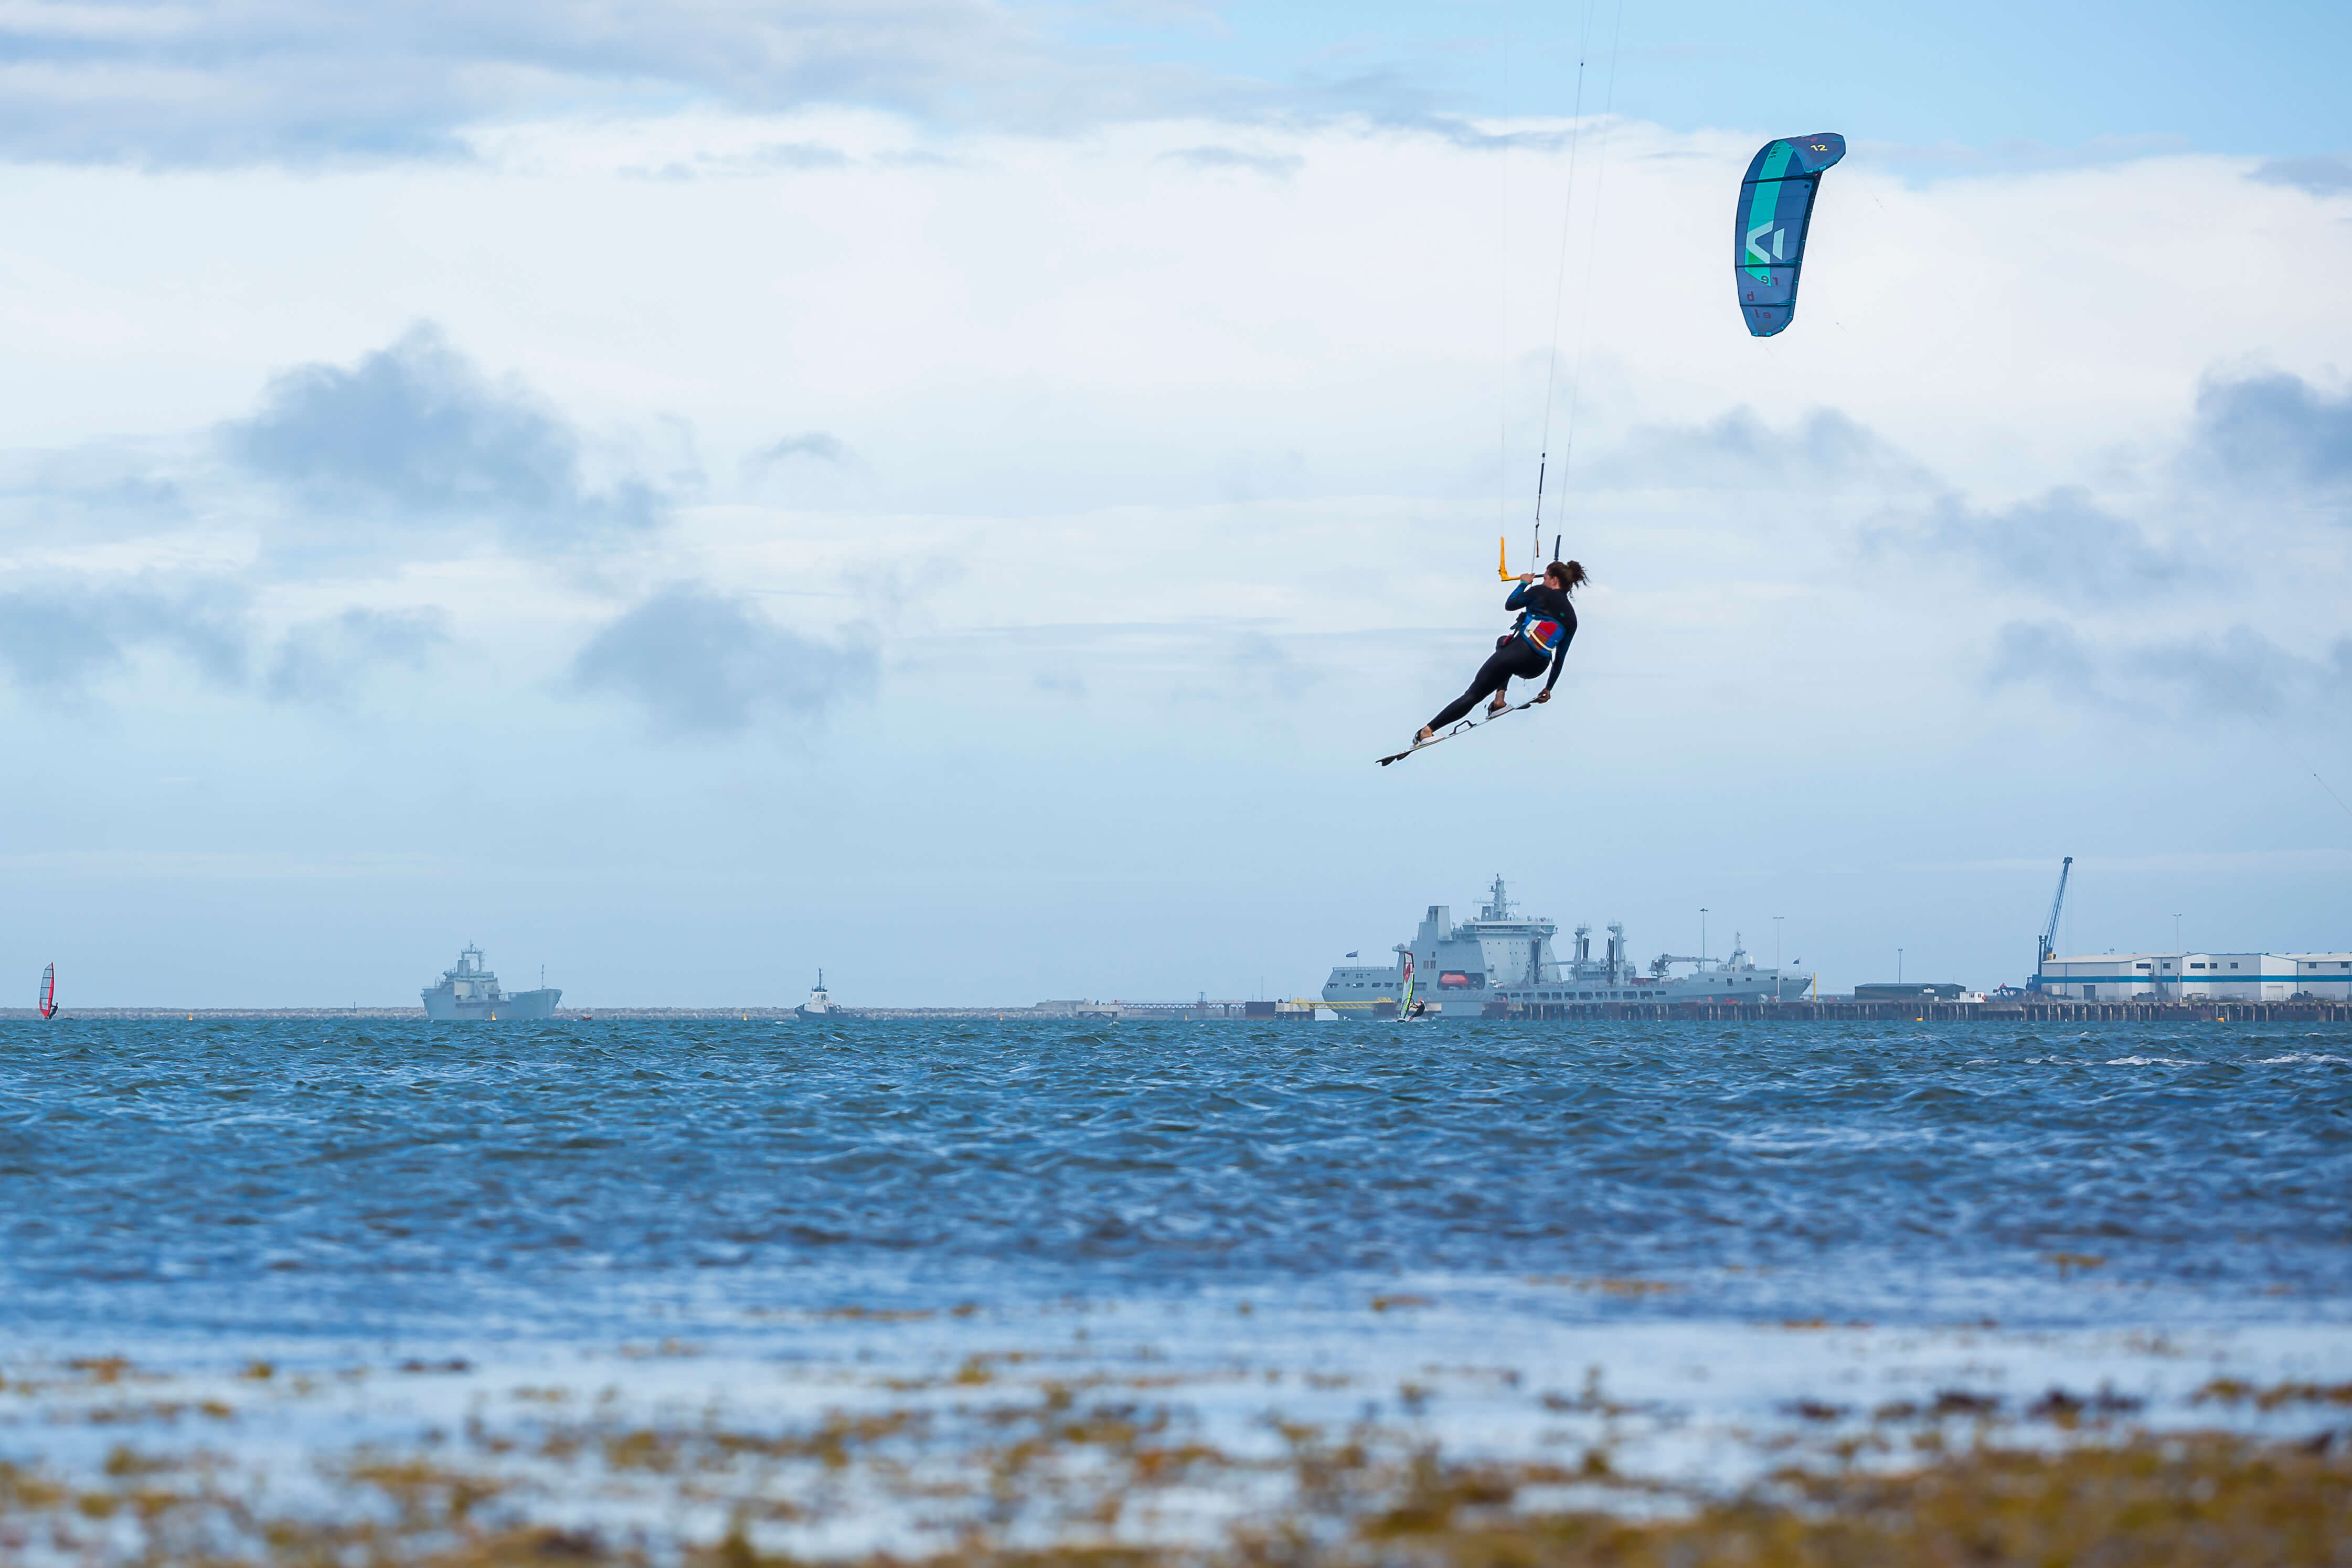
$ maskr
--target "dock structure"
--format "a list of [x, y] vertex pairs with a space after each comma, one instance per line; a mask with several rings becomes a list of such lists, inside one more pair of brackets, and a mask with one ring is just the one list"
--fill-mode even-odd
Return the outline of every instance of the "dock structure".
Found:
[[[1484, 1019], [1528, 1022], [1745, 1022], [1900, 1021], [2045, 1025], [2114, 1023], [2352, 1023], [2352, 1002], [2330, 999], [2254, 1000], [2224, 998], [2082, 1000], [2030, 993], [2023, 998], [1890, 1000], [1836, 996], [1775, 1001], [1488, 1003], [1480, 1012]], [[1184, 1002], [1102, 1002], [1031, 1007], [838, 1008], [828, 1017], [840, 1022], [1243, 1022], [1385, 1021], [1395, 1018], [1395, 1003], [1332, 1003], [1300, 997], [1282, 1001], [1200, 999]], [[87, 1008], [69, 1015], [83, 1019], [213, 1022], [358, 1019], [427, 1022], [420, 1007], [255, 1009]], [[542, 1022], [611, 1021], [724, 1021], [784, 1023], [799, 1021], [790, 1005], [740, 1005], [730, 1007], [601, 1007], [562, 1010]], [[37, 1020], [35, 1009], [0, 1008], [0, 1021]]]
[[2330, 1000], [2074, 1001], [2062, 998], [1918, 999], [1895, 1001], [1840, 996], [1778, 1002], [1563, 1003], [1515, 1007], [1490, 1015], [1534, 1021], [1620, 1019], [1658, 1021], [1953, 1021], [1995, 1023], [2158, 1023], [2352, 1022], [2352, 1003]]
[[[1526, 1021], [1882, 1021], [2029, 1023], [2161, 1022], [2352, 1022], [2352, 1002], [2312, 998], [2263, 1001], [2197, 998], [2182, 1000], [2082, 1001], [2031, 993], [1983, 998], [1891, 999], [1842, 995], [1756, 1001], [1489, 1003], [1480, 1010], [1482, 1019]], [[1276, 1016], [1285, 1021], [1309, 1021], [1318, 1010], [1361, 1019], [1385, 1020], [1395, 1017], [1394, 1003], [1323, 1003], [1302, 998], [1276, 1004]]]

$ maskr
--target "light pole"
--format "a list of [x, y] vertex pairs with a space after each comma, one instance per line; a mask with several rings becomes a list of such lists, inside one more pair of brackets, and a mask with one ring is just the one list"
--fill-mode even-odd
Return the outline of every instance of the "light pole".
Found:
[[1775, 953], [1776, 1004], [1782, 999], [1781, 956], [1782, 948], [1781, 937], [1783, 915], [1774, 915], [1775, 930]]
[[1897, 983], [1901, 982], [1903, 976], [1903, 961], [1904, 948], [1898, 946], [1898, 962]]
[[2186, 956], [2181, 948], [2181, 913], [2176, 912], [2173, 915], [2176, 927], [2176, 951], [2173, 962], [2174, 993], [2176, 998], [2182, 995], [2183, 969]]
[[1706, 906], [1702, 906], [1700, 912], [1702, 922], [1701, 963], [1703, 967], [1706, 954], [1706, 917], [1708, 911]]

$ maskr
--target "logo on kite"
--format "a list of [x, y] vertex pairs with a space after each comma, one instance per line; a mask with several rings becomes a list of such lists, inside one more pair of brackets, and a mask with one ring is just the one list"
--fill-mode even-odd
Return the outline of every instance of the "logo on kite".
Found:
[[1765, 338], [1783, 330], [1792, 320], [1814, 197], [1822, 172], [1843, 159], [1846, 148], [1842, 135], [1818, 132], [1810, 136], [1769, 141], [1754, 155], [1741, 185], [1735, 217], [1735, 278], [1744, 319], [1752, 335]]

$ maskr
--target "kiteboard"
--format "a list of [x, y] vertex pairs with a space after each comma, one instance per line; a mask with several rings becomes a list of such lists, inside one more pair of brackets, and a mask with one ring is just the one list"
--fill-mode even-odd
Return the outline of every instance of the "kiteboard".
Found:
[[1384, 768], [1431, 747], [1488, 725], [1512, 714], [1522, 712], [1538, 705], [1541, 698], [1531, 698], [1527, 702], [1508, 706], [1499, 713], [1491, 713], [1482, 717], [1465, 718], [1441, 734], [1434, 735], [1426, 739], [1418, 740], [1402, 751], [1378, 758], [1379, 765]]

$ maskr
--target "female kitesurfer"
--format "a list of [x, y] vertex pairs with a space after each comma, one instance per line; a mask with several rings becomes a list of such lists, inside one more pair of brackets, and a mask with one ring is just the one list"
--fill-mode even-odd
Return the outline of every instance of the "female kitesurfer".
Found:
[[1439, 712], [1415, 737], [1416, 744], [1431, 739], [1441, 729], [1461, 719], [1480, 699], [1493, 694], [1487, 715], [1497, 716], [1508, 706], [1506, 687], [1510, 677], [1531, 679], [1549, 664], [1549, 676], [1535, 701], [1547, 702], [1560, 674], [1566, 651], [1577, 630], [1577, 617], [1569, 595], [1588, 579], [1580, 562], [1552, 560], [1538, 585], [1531, 574], [1522, 574], [1505, 608], [1520, 612], [1513, 630], [1501, 638], [1467, 690]]

